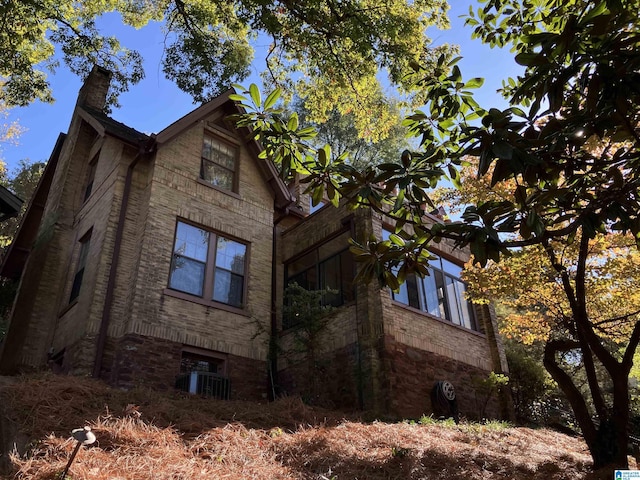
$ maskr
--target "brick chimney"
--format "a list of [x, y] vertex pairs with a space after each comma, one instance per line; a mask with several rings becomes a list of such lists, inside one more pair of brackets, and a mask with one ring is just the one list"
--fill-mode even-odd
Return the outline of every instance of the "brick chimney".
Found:
[[94, 65], [79, 92], [77, 102], [77, 106], [88, 106], [101, 111], [105, 109], [107, 94], [109, 89], [112, 73], [100, 66]]

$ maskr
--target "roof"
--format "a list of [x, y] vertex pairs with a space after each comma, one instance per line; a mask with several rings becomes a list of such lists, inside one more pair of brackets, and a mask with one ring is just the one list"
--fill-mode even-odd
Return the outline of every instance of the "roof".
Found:
[[[160, 145], [165, 144], [195, 124], [211, 115], [218, 110], [224, 108], [240, 113], [244, 111], [228, 97], [236, 91], [231, 89], [197, 108], [160, 131], [155, 137], [155, 144]], [[77, 107], [77, 113], [100, 134], [108, 134], [134, 146], [138, 146], [151, 140], [154, 136], [147, 135], [111, 118], [99, 110], [85, 105]], [[277, 207], [283, 209], [289, 207], [294, 201], [293, 196], [281, 178], [274, 164], [266, 160], [258, 160], [257, 156], [262, 150], [261, 144], [252, 138], [248, 143], [248, 147], [255, 156], [260, 170], [264, 179], [270, 186], [275, 194]], [[250, 138], [250, 130], [242, 127], [241, 132], [246, 133], [246, 138]]]
[[17, 215], [20, 210], [23, 203], [23, 200], [18, 197], [6, 188], [0, 185], [0, 222], [8, 219]]
[[83, 105], [77, 108], [79, 115], [101, 134], [107, 134], [115, 137], [125, 142], [136, 146], [149, 140], [150, 136], [136, 130], [108, 116], [99, 110], [86, 105]]
[[[198, 122], [210, 116], [216, 111], [225, 107], [230, 110], [236, 113], [244, 113], [244, 110], [235, 102], [230, 99], [230, 95], [235, 93], [235, 89], [230, 89], [212, 100], [202, 105], [176, 121], [158, 133], [156, 139], [157, 144], [161, 145], [168, 142]], [[258, 166], [264, 178], [273, 190], [276, 196], [276, 206], [283, 209], [287, 208], [294, 202], [294, 197], [281, 178], [275, 166], [271, 161], [258, 159], [257, 156], [263, 149], [260, 143], [251, 137], [251, 132], [248, 128], [244, 127], [239, 129], [245, 136], [248, 140], [247, 145], [256, 158]]]
[[66, 135], [60, 132], [54, 148], [22, 219], [15, 237], [7, 250], [0, 267], [0, 276], [17, 279], [21, 274], [30, 252], [34, 245], [42, 217], [54, 174]]

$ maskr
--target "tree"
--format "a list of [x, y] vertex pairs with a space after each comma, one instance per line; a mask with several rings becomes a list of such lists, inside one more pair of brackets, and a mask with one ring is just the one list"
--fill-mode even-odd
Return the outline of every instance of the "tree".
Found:
[[[126, 25], [141, 28], [151, 22], [161, 22], [166, 33], [163, 61], [163, 73], [198, 102], [203, 102], [228, 89], [231, 83], [247, 78], [254, 54], [253, 41], [266, 42], [265, 37], [271, 40], [266, 58], [268, 79], [277, 84], [295, 89], [319, 115], [325, 115], [336, 107], [343, 113], [352, 112], [361, 124], [369, 123], [370, 118], [379, 117], [387, 110], [377, 78], [380, 69], [385, 69], [391, 82], [405, 88], [410, 87], [405, 78], [411, 63], [432, 63], [439, 53], [451, 51], [448, 45], [431, 50], [424, 30], [430, 26], [447, 27], [446, 0], [391, 0], [383, 3], [366, 0], [334, 1], [246, 0], [224, 1], [196, 0], [111, 0], [101, 1], [44, 0], [3, 2], [0, 11], [0, 78], [7, 80], [1, 90], [1, 98], [9, 105], [26, 105], [37, 99], [48, 102], [53, 100], [46, 73], [59, 67], [60, 59], [74, 73], [86, 77], [94, 64], [99, 64], [115, 73], [109, 103], [117, 105], [117, 95], [144, 77], [140, 54], [123, 46], [115, 35], [108, 35], [99, 28], [101, 15], [117, 11]], [[384, 132], [385, 126], [380, 121], [379, 130]]]
[[0, 248], [4, 249], [10, 245], [17, 231], [20, 222], [28, 206], [30, 200], [37, 186], [45, 166], [45, 162], [31, 162], [23, 158], [19, 164], [11, 173], [9, 177], [1, 180], [0, 183], [24, 201], [20, 212], [18, 216], [6, 220], [0, 224]]
[[[550, 336], [545, 348], [544, 364], [569, 401], [594, 460], [594, 467], [626, 467], [629, 414], [629, 375], [640, 336], [640, 325], [633, 310], [616, 319], [621, 333], [627, 328], [623, 344], [612, 344], [609, 334], [601, 331], [603, 319], [594, 317], [588, 300], [590, 248], [606, 235], [629, 236], [640, 245], [640, 72], [639, 2], [561, 0], [484, 0], [484, 8], [470, 14], [467, 23], [474, 27], [474, 34], [493, 46], [512, 45], [518, 62], [527, 68], [521, 77], [506, 82], [505, 92], [512, 106], [505, 110], [480, 108], [470, 91], [482, 83], [481, 78], [464, 81], [455, 60], [439, 57], [435, 72], [416, 68], [416, 80], [425, 93], [426, 107], [410, 116], [406, 123], [422, 142], [418, 152], [403, 152], [400, 162], [357, 171], [345, 162], [345, 156], [333, 157], [328, 146], [314, 151], [306, 142], [312, 133], [280, 114], [271, 95], [263, 104], [256, 88], [236, 97], [248, 110], [238, 123], [252, 126], [265, 147], [264, 155], [284, 164], [283, 172], [295, 170], [305, 172], [315, 199], [323, 191], [335, 203], [342, 199], [355, 207], [368, 206], [396, 223], [395, 234], [386, 242], [362, 239], [353, 245], [362, 278], [376, 279], [394, 289], [410, 273], [426, 275], [429, 244], [448, 237], [459, 246], [469, 246], [478, 264], [499, 263], [521, 249], [536, 248], [544, 255], [559, 281], [558, 287], [565, 301], [564, 337]], [[435, 207], [427, 192], [445, 178], [460, 186], [460, 171], [470, 155], [478, 158], [477, 176], [488, 178], [491, 186], [507, 189], [511, 194], [505, 200], [491, 199], [467, 206], [459, 222], [429, 224], [424, 221], [425, 207]], [[593, 418], [584, 397], [562, 366], [570, 352], [579, 353], [595, 410]], [[573, 267], [566, 266], [557, 252], [570, 247], [575, 253]], [[609, 398], [603, 394], [607, 383], [612, 386]], [[599, 378], [597, 365], [601, 366], [607, 378]]]
[[314, 120], [314, 115], [305, 106], [303, 101], [294, 102], [293, 110], [297, 112], [301, 123], [315, 128], [317, 135], [312, 142], [313, 147], [319, 148], [327, 144], [331, 145], [335, 155], [349, 154], [348, 163], [358, 170], [383, 163], [397, 161], [402, 151], [410, 147], [407, 135], [407, 129], [401, 125], [399, 108], [394, 108], [391, 113], [397, 119], [394, 125], [389, 128], [386, 138], [380, 139], [375, 137], [379, 133], [370, 122], [367, 131], [363, 131], [361, 135], [356, 127], [354, 113], [342, 114], [336, 109], [332, 110], [324, 122], [319, 123]]

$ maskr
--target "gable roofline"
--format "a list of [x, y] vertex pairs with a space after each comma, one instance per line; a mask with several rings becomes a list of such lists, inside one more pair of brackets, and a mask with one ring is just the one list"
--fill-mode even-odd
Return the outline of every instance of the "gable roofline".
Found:
[[23, 200], [16, 195], [5, 187], [0, 185], [0, 222], [16, 216], [19, 212], [23, 204]]
[[[229, 96], [237, 92], [233, 89], [229, 89], [217, 97], [197, 108], [171, 124], [157, 134], [156, 139], [156, 144], [161, 145], [167, 143], [195, 124], [210, 116], [217, 110], [228, 103], [237, 113], [244, 113], [243, 109], [236, 104]], [[273, 162], [266, 160], [261, 160], [256, 157], [263, 149], [260, 143], [252, 138], [247, 145], [251, 153], [254, 155], [261, 173], [276, 195], [276, 207], [282, 209], [286, 209], [296, 200], [281, 178]], [[249, 137], [251, 131], [247, 128], [243, 127], [239, 131]]]
[[77, 106], [75, 111], [80, 118], [86, 122], [101, 136], [110, 135], [130, 145], [137, 147], [141, 144], [147, 142], [151, 137], [130, 127], [108, 116], [101, 111], [86, 105]]
[[25, 264], [36, 239], [43, 215], [46, 202], [63, 145], [66, 137], [65, 133], [60, 133], [53, 150], [28, 205], [26, 212], [21, 220], [15, 237], [5, 253], [0, 266], [0, 276], [17, 279], [21, 276]]

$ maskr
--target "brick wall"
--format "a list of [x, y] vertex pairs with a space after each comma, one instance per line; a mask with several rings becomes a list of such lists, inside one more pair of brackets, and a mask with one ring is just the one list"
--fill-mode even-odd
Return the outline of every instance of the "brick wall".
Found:
[[[180, 372], [180, 362], [183, 349], [183, 345], [179, 343], [157, 338], [129, 334], [119, 339], [110, 341], [106, 347], [105, 360], [113, 359], [113, 362], [105, 361], [111, 367], [103, 369], [103, 378], [113, 384], [123, 388], [131, 388], [135, 386], [145, 386], [159, 390], [170, 390], [174, 388], [176, 378]], [[267, 399], [267, 366], [265, 361], [249, 359], [233, 355], [226, 355], [226, 373], [231, 383], [231, 399], [260, 401]]]
[[[124, 244], [119, 285], [129, 289], [128, 299], [121, 305], [113, 306], [124, 313], [113, 325], [110, 334], [116, 336], [134, 334], [221, 352], [265, 363], [267, 355], [267, 334], [270, 323], [273, 208], [273, 194], [263, 178], [254, 159], [244, 145], [240, 144], [239, 191], [230, 193], [199, 183], [202, 144], [206, 121], [200, 121], [167, 143], [159, 146], [150, 172], [151, 182], [139, 194], [141, 203], [149, 206], [135, 221], [143, 224]], [[167, 290], [177, 219], [189, 221], [200, 227], [248, 243], [246, 305], [242, 310], [220, 308], [176, 297]]]
[[[110, 260], [103, 255], [107, 232], [114, 216], [114, 203], [117, 197], [116, 178], [122, 156], [123, 146], [117, 141], [103, 142], [92, 128], [78, 117], [74, 116], [56, 168], [33, 249], [26, 263], [19, 293], [15, 302], [12, 318], [21, 325], [17, 326], [18, 338], [13, 343], [12, 350], [2, 357], [3, 366], [40, 366], [46, 363], [47, 352], [51, 349], [56, 352], [77, 342], [82, 336], [94, 330], [98, 319], [107, 265]], [[79, 239], [92, 227], [93, 233], [80, 296], [73, 306], [69, 308], [69, 295], [79, 252]], [[83, 204], [83, 197], [89, 160], [101, 150], [92, 196]]]
[[307, 402], [327, 408], [334, 408], [354, 410], [360, 408], [358, 383], [361, 379], [361, 374], [358, 362], [358, 345], [354, 343], [320, 355], [313, 365], [304, 361], [294, 364], [289, 364], [283, 369], [278, 372], [279, 386], [279, 394], [292, 395], [299, 395]]
[[[483, 408], [486, 396], [476, 388], [478, 382], [487, 377], [489, 371], [441, 355], [415, 348], [399, 342], [389, 335], [385, 335], [384, 340], [385, 386], [388, 397], [388, 412], [400, 418], [417, 418], [424, 414], [428, 415], [445, 413], [432, 404], [431, 393], [436, 381], [446, 380], [452, 383], [455, 389], [460, 415], [470, 419], [477, 419]], [[497, 395], [491, 395], [485, 412], [487, 417], [500, 418], [501, 413]]]

